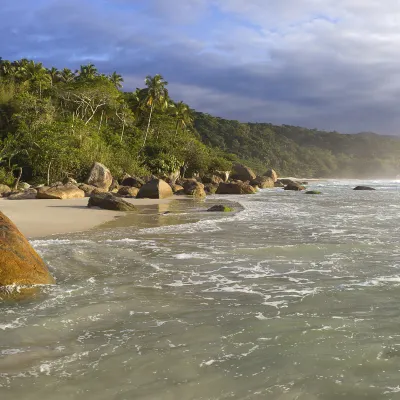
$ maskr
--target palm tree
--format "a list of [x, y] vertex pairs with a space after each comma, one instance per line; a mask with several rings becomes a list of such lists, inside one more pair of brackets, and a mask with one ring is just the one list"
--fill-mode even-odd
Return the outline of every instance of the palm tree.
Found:
[[144, 148], [150, 128], [153, 111], [156, 106], [160, 107], [161, 109], [165, 109], [168, 105], [168, 91], [166, 87], [168, 84], [160, 74], [158, 74], [153, 77], [149, 75], [146, 77], [145, 82], [147, 88], [143, 89], [142, 94], [144, 97], [143, 99], [146, 106], [150, 107], [150, 111], [146, 133], [144, 139], [143, 146]]
[[18, 64], [17, 71], [16, 69], [17, 77], [23, 82], [27, 82], [30, 84], [38, 84], [39, 88], [39, 96], [41, 99], [42, 91], [42, 85], [50, 82], [50, 77], [47, 72], [47, 70], [43, 67], [42, 63], [35, 63], [33, 60], [25, 62], [23, 58]]
[[179, 126], [183, 129], [192, 124], [193, 120], [189, 106], [184, 103], [181, 100], [180, 102], [173, 105], [173, 109], [172, 113], [174, 117], [176, 120], [176, 128], [175, 135], [177, 135], [178, 130]]
[[97, 68], [92, 64], [91, 63], [87, 65], [81, 65], [79, 71], [76, 71], [77, 74], [79, 74], [79, 79], [82, 80], [93, 80], [98, 74]]
[[64, 68], [61, 72], [60, 74], [60, 78], [63, 82], [68, 83], [72, 82], [75, 78], [75, 74], [69, 69], [68, 68]]
[[0, 75], [6, 77], [9, 75], [10, 75], [14, 68], [11, 62], [7, 60], [2, 60], [4, 59], [0, 58]]
[[123, 80], [124, 81], [121, 75], [117, 74], [117, 73], [115, 70], [110, 76], [109, 74], [109, 79], [117, 89], [121, 89], [123, 85], [122, 84]]
[[52, 86], [60, 80], [60, 72], [57, 68], [53, 67], [51, 69], [47, 69], [47, 73], [48, 73], [51, 79], [51, 86]]

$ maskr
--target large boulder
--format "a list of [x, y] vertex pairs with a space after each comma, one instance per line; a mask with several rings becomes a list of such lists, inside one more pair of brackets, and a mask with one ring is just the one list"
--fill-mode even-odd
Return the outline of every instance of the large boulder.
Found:
[[108, 210], [119, 211], [137, 211], [134, 205], [118, 197], [111, 193], [98, 193], [96, 194], [92, 194], [89, 199], [88, 204], [89, 208], [93, 207], [97, 207]]
[[215, 205], [213, 206], [206, 211], [210, 212], [232, 212], [233, 210], [233, 208], [223, 205]]
[[4, 184], [0, 184], [0, 195], [1, 197], [5, 197], [9, 195], [11, 192], [12, 191], [10, 187]]
[[89, 197], [93, 194], [105, 193], [108, 191], [105, 189], [98, 188], [92, 185], [82, 184], [81, 184], [77, 187], [85, 193], [85, 197]]
[[205, 191], [207, 195], [214, 195], [216, 192], [218, 188], [219, 184], [215, 184], [209, 183], [204, 185], [204, 191]]
[[230, 176], [231, 172], [229, 171], [215, 171], [214, 174], [215, 175], [219, 176], [223, 181], [223, 182], [227, 182]]
[[113, 182], [113, 178], [110, 171], [107, 167], [100, 163], [96, 162], [93, 166], [89, 175], [85, 183], [108, 191]]
[[285, 187], [284, 186], [284, 190], [289, 191], [287, 190], [294, 191], [301, 191], [307, 189], [299, 183], [294, 181], [289, 181]]
[[66, 184], [68, 185], [63, 185], [52, 187], [46, 190], [38, 191], [36, 198], [41, 199], [56, 199], [63, 200], [61, 199], [85, 198], [85, 192], [76, 186], [71, 184]]
[[216, 192], [216, 194], [230, 194], [235, 195], [252, 194], [256, 193], [256, 189], [250, 185], [241, 181], [235, 181], [237, 182], [221, 183], [220, 183]]
[[140, 189], [146, 183], [141, 178], [132, 176], [130, 176], [124, 178], [121, 183], [122, 186], [126, 186], [138, 188]]
[[268, 169], [264, 174], [263, 176], [267, 177], [272, 179], [274, 183], [278, 180], [278, 176], [275, 170], [271, 169]]
[[256, 174], [248, 167], [244, 165], [240, 164], [235, 164], [233, 168], [233, 170], [232, 179], [236, 180], [240, 180], [244, 182], [253, 180], [256, 178]]
[[136, 197], [139, 191], [139, 189], [135, 187], [125, 186], [121, 186], [123, 187], [120, 187], [117, 193], [121, 196]]
[[176, 193], [180, 193], [180, 192], [184, 193], [184, 189], [183, 186], [176, 184], [172, 184], [170, 185], [174, 194]]
[[202, 183], [205, 184], [210, 184], [217, 185], [222, 182], [225, 182], [224, 179], [217, 175], [206, 175], [202, 177]]
[[138, 194], [137, 193], [137, 198], [142, 198], [163, 199], [172, 196], [173, 194], [171, 186], [164, 181], [160, 179], [153, 179], [141, 187]]
[[373, 191], [377, 189], [371, 188], [373, 187], [363, 186], [357, 186], [352, 190], [358, 190], [369, 191]]
[[270, 178], [266, 176], [257, 176], [257, 177], [249, 183], [253, 186], [257, 186], [261, 189], [272, 188], [276, 187], [275, 186], [273, 179]]
[[0, 268], [0, 287], [11, 285], [25, 285], [48, 284], [53, 284], [54, 280], [50, 274], [44, 262], [21, 233], [10, 219], [0, 212]]
[[11, 192], [11, 193], [7, 198], [10, 200], [19, 200], [36, 199], [37, 194], [37, 190], [33, 188], [29, 188], [21, 192]]
[[198, 198], [202, 198], [207, 196], [204, 189], [204, 185], [193, 179], [185, 181], [183, 186], [185, 195], [189, 195]]

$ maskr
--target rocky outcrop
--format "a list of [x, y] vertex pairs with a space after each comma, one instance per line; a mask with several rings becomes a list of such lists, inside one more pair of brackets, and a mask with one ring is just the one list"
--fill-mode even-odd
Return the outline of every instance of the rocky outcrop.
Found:
[[122, 186], [126, 186], [138, 188], [140, 189], [146, 183], [141, 178], [132, 176], [130, 176], [124, 178], [121, 183]]
[[188, 180], [186, 181], [185, 181], [183, 186], [185, 195], [189, 195], [198, 198], [202, 198], [206, 197], [206, 194], [204, 190], [204, 184], [200, 183], [195, 180]]
[[96, 162], [93, 166], [89, 175], [85, 183], [96, 187], [108, 191], [113, 181], [113, 178], [108, 168], [100, 163]]
[[169, 184], [164, 181], [160, 179], [153, 179], [141, 187], [138, 194], [137, 193], [137, 198], [143, 198], [162, 199], [167, 198], [173, 195], [172, 189]]
[[221, 205], [215, 205], [213, 206], [206, 211], [211, 212], [232, 212], [233, 210], [232, 208], [227, 206]]
[[64, 199], [83, 198], [85, 197], [85, 192], [74, 185], [69, 184], [60, 186], [50, 187], [49, 189], [41, 191], [37, 193], [37, 199], [57, 199], [62, 200]]
[[10, 200], [19, 200], [36, 199], [37, 194], [37, 190], [33, 188], [29, 188], [21, 192], [11, 192], [11, 193], [7, 198]]
[[210, 184], [217, 185], [222, 182], [224, 182], [224, 181], [220, 176], [216, 175], [206, 175], [202, 177], [202, 183], [205, 184]]
[[285, 187], [284, 186], [284, 190], [296, 191], [300, 191], [305, 190], [305, 187], [300, 184], [300, 183], [292, 181], [289, 181]]
[[0, 286], [19, 285], [53, 284], [54, 280], [50, 274], [44, 262], [17, 228], [10, 219], [0, 212]]
[[271, 169], [268, 169], [264, 174], [263, 176], [267, 177], [272, 179], [274, 183], [278, 180], [278, 176], [275, 170]]
[[237, 182], [224, 183], [220, 183], [216, 192], [216, 194], [230, 194], [235, 195], [252, 194], [256, 193], [256, 189], [254, 188], [249, 184], [239, 181], [235, 181]]
[[235, 164], [233, 168], [233, 173], [231, 177], [234, 180], [240, 180], [244, 182], [253, 180], [256, 178], [256, 174], [248, 167], [244, 165], [240, 164]]
[[257, 176], [257, 177], [249, 183], [253, 186], [258, 186], [260, 189], [273, 188], [275, 187], [274, 182], [271, 178], [264, 176]]
[[369, 191], [373, 191], [377, 189], [371, 188], [373, 187], [363, 186], [357, 186], [352, 190], [358, 190]]
[[120, 187], [117, 193], [119, 194], [117, 195], [123, 196], [136, 197], [139, 191], [139, 189], [135, 187], [125, 186], [121, 186], [123, 187]]
[[108, 210], [119, 211], [125, 211], [123, 212], [132, 211], [136, 211], [136, 209], [133, 205], [119, 197], [118, 197], [111, 193], [100, 193], [96, 194], [92, 194], [89, 199], [88, 204], [89, 208], [93, 207], [97, 207]]

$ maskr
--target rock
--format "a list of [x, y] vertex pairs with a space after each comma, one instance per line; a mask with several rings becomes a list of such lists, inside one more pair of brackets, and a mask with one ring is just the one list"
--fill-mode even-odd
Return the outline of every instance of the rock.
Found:
[[36, 199], [37, 194], [37, 190], [33, 188], [28, 188], [30, 189], [27, 189], [22, 192], [11, 192], [11, 193], [8, 197], [9, 200], [21, 200], [32, 199]]
[[282, 182], [278, 181], [274, 183], [274, 187], [278, 187], [283, 188], [285, 186]]
[[176, 184], [172, 184], [170, 185], [173, 192], [174, 193], [180, 192], [182, 191], [183, 193], [184, 189], [183, 186]]
[[229, 207], [222, 205], [215, 205], [213, 206], [206, 211], [211, 212], [231, 212], [234, 210], [230, 207]]
[[0, 196], [4, 197], [8, 196], [11, 192], [12, 191], [10, 187], [4, 184], [0, 184]]
[[89, 175], [85, 183], [108, 191], [113, 181], [113, 178], [108, 168], [100, 163], [96, 162], [93, 166]]
[[300, 184], [300, 183], [292, 181], [288, 181], [290, 182], [284, 187], [284, 190], [299, 191], [305, 190], [305, 187]]
[[256, 174], [248, 167], [241, 164], [235, 164], [233, 168], [234, 171], [232, 175], [232, 179], [236, 180], [240, 180], [244, 182], [253, 180], [256, 178]]
[[113, 178], [112, 183], [110, 186], [108, 190], [111, 192], [118, 192], [118, 191], [120, 187], [120, 186], [117, 180]]
[[85, 198], [85, 192], [74, 185], [68, 184], [67, 185], [63, 185], [49, 188], [48, 190], [37, 192], [37, 199], [58, 199], [58, 200], [78, 198]]
[[0, 212], [0, 286], [19, 285], [54, 284], [54, 280], [50, 274], [44, 262], [17, 228], [10, 219]]
[[352, 190], [357, 190], [372, 191], [377, 190], [371, 187], [365, 186], [358, 186], [356, 187]]
[[274, 183], [277, 182], [278, 178], [278, 176], [275, 170], [272, 169], [268, 169], [264, 174], [263, 176], [267, 177], [272, 179]]
[[186, 195], [190, 195], [197, 198], [201, 198], [206, 196], [206, 194], [204, 190], [204, 186], [203, 184], [196, 181], [197, 180], [191, 179], [193, 180], [188, 180], [184, 182], [183, 189], [184, 187], [184, 192]]
[[37, 190], [37, 194], [42, 193], [50, 189], [50, 187], [48, 186], [41, 186], [34, 188]]
[[120, 198], [111, 193], [98, 193], [96, 194], [92, 194], [89, 199], [88, 203], [88, 207], [98, 207], [104, 209], [116, 211], [136, 211], [135, 206]]
[[147, 183], [153, 180], [158, 179], [158, 177], [154, 175], [149, 175], [147, 176], [142, 176], [141, 178], [144, 183]]
[[28, 189], [32, 186], [31, 185], [25, 182], [20, 182], [18, 186], [19, 186], [20, 189]]
[[210, 184], [217, 185], [222, 182], [224, 182], [224, 181], [220, 176], [214, 175], [206, 175], [202, 177], [202, 183], [205, 184]]
[[121, 186], [123, 187], [120, 187], [117, 193], [122, 196], [136, 197], [139, 191], [139, 189], [135, 187], [125, 186]]
[[322, 194], [320, 191], [312, 190], [310, 191], [306, 191], [306, 194], [316, 194], [314, 195]]
[[77, 187], [81, 190], [84, 191], [85, 195], [85, 197], [90, 197], [91, 194], [107, 193], [107, 190], [98, 188], [92, 185], [82, 184], [81, 184]]
[[161, 199], [169, 197], [173, 195], [172, 189], [169, 184], [164, 181], [160, 179], [153, 179], [141, 187], [138, 194], [137, 193], [137, 198], [144, 198]]
[[250, 185], [246, 183], [239, 181], [235, 181], [237, 182], [224, 183], [220, 183], [216, 192], [216, 194], [230, 194], [237, 195], [248, 194], [252, 194], [256, 193], [256, 189], [254, 188]]
[[74, 178], [70, 177], [65, 177], [62, 182], [62, 184], [66, 185], [69, 184], [77, 185], [78, 183]]
[[50, 187], [55, 187], [64, 185], [62, 184], [64, 183], [60, 181], [56, 181], [58, 182], [55, 182], [51, 184], [50, 183]]
[[291, 179], [285, 178], [280, 178], [282, 179], [278, 179], [277, 182], [282, 183], [280, 184], [286, 185], [290, 183], [291, 182], [295, 182]]
[[231, 171], [215, 171], [214, 174], [220, 177], [223, 181], [223, 182], [227, 182], [230, 176]]
[[129, 177], [124, 178], [121, 183], [122, 186], [126, 186], [135, 187], [140, 189], [144, 184], [145, 186], [145, 181], [140, 178], [131, 176]]
[[179, 179], [180, 175], [180, 169], [179, 169], [174, 172], [170, 173], [167, 179], [171, 184], [175, 184], [178, 179]]
[[257, 176], [257, 177], [249, 183], [253, 186], [257, 186], [262, 189], [270, 188], [274, 188], [275, 186], [274, 181], [270, 178], [266, 176]]
[[209, 183], [211, 184], [205, 184], [204, 187], [204, 191], [205, 191], [207, 195], [211, 195], [215, 194], [217, 190], [219, 185], [213, 184]]

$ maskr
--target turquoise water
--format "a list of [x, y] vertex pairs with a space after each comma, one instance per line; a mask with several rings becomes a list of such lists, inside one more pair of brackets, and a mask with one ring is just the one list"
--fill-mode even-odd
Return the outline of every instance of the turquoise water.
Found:
[[[346, 399], [400, 399], [400, 190], [400, 182], [377, 181], [373, 182], [327, 181], [309, 185], [324, 194], [315, 196], [275, 189], [262, 191], [253, 196], [219, 197], [240, 202], [244, 211], [227, 215], [205, 213], [203, 204], [179, 202], [171, 207], [172, 213], [141, 224], [142, 228], [125, 226], [32, 242], [50, 266], [59, 285], [48, 289], [38, 300], [0, 306], [0, 399], [87, 399], [277, 399], [281, 400]], [[377, 187], [376, 192], [357, 192], [350, 189], [361, 182]]]

